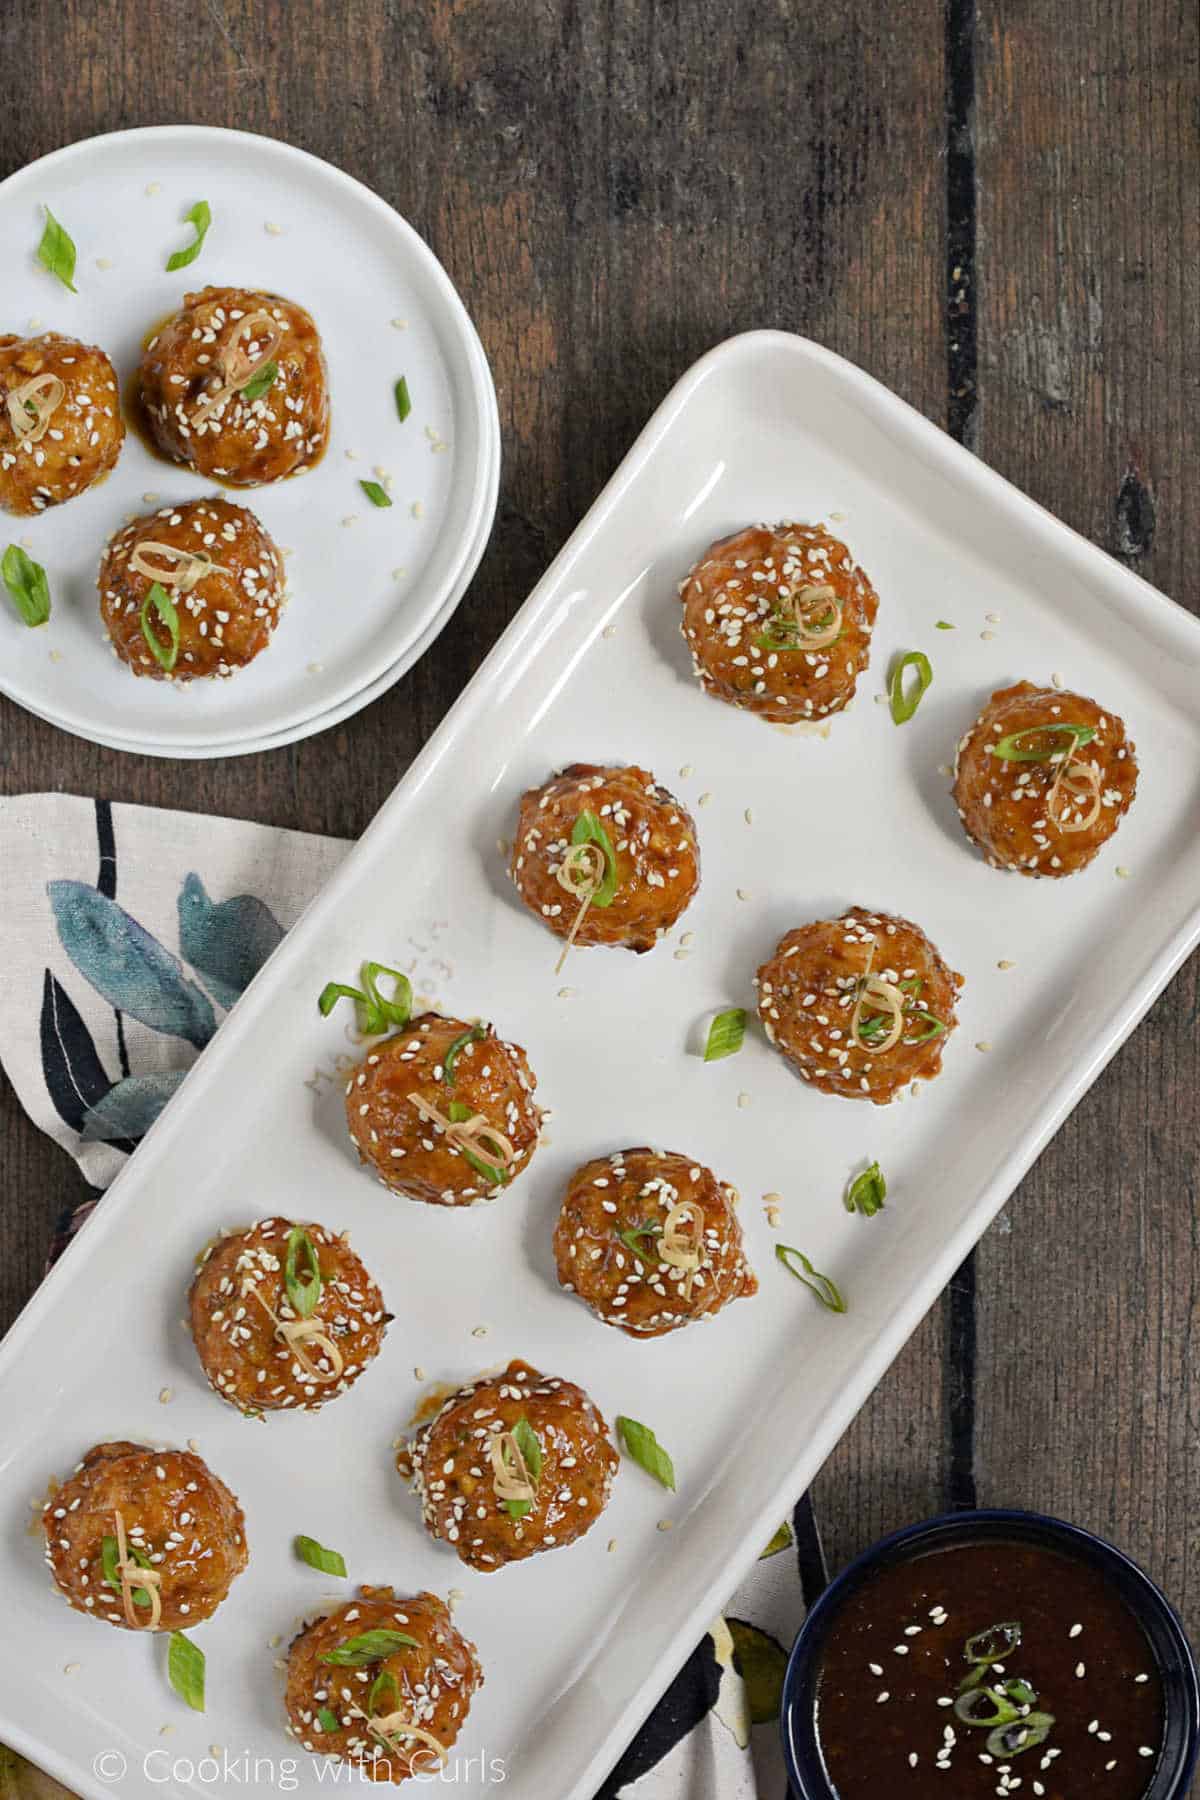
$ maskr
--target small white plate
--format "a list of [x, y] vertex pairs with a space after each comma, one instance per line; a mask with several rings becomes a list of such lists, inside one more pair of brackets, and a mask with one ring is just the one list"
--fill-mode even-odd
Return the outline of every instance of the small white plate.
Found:
[[[307, 306], [321, 330], [330, 373], [333, 425], [329, 450], [317, 468], [294, 480], [236, 493], [287, 550], [291, 601], [267, 650], [232, 680], [179, 686], [133, 678], [107, 648], [94, 581], [103, 543], [126, 517], [165, 502], [203, 496], [213, 484], [158, 457], [131, 430], [114, 474], [81, 498], [32, 520], [0, 515], [3, 540], [22, 542], [48, 572], [55, 606], [48, 627], [28, 631], [0, 594], [0, 689], [58, 725], [86, 737], [162, 756], [227, 754], [303, 737], [323, 716], [343, 716], [403, 672], [445, 607], [491, 518], [499, 438], [494, 392], [482, 347], [453, 286], [427, 246], [385, 202], [342, 172], [290, 146], [246, 133], [176, 125], [118, 133], [56, 151], [0, 183], [0, 240], [8, 247], [1, 331], [58, 330], [98, 344], [112, 356], [126, 394], [147, 333], [196, 288], [236, 283], [281, 293]], [[46, 205], [72, 234], [78, 250], [75, 296], [35, 263]], [[169, 254], [191, 240], [182, 215], [200, 198], [212, 207], [213, 224], [197, 262], [173, 275], [164, 270]], [[390, 472], [394, 505], [376, 509], [357, 485], [379, 467]], [[399, 375], [407, 376], [414, 410], [401, 425], [392, 392]]]

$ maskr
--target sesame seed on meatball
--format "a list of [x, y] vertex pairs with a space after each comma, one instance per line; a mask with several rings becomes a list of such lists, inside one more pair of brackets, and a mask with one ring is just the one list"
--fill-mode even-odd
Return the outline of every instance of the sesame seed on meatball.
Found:
[[348, 1130], [361, 1158], [390, 1190], [429, 1204], [466, 1206], [495, 1198], [527, 1165], [537, 1146], [542, 1114], [533, 1097], [537, 1083], [522, 1046], [501, 1039], [491, 1026], [429, 1013], [416, 1017], [391, 1037], [374, 1045], [346, 1083], [345, 1100]]
[[837, 919], [818, 921], [788, 932], [757, 975], [758, 1009], [768, 1038], [808, 1084], [826, 1093], [885, 1105], [908, 1083], [931, 1080], [940, 1072], [943, 1047], [956, 1026], [955, 1007], [963, 978], [950, 969], [919, 925], [891, 915], [854, 907]]
[[[251, 511], [219, 496], [162, 508], [132, 521], [115, 534], [105, 549], [98, 575], [101, 615], [115, 653], [138, 676], [181, 682], [210, 677], [227, 678], [252, 661], [267, 646], [286, 600], [283, 558], [269, 535]], [[174, 644], [172, 625], [149, 595], [157, 583], [173, 609], [178, 639]]]
[[618, 1461], [603, 1418], [583, 1390], [571, 1382], [539, 1373], [529, 1364], [516, 1359], [500, 1374], [484, 1374], [449, 1395], [435, 1414], [400, 1453], [397, 1466], [421, 1497], [424, 1523], [431, 1536], [450, 1542], [462, 1561], [484, 1573], [574, 1541], [590, 1529], [606, 1506]]
[[34, 338], [0, 335], [0, 508], [17, 515], [33, 515], [78, 496], [103, 478], [117, 463], [125, 436], [117, 378], [109, 357], [100, 349], [52, 332]]
[[679, 586], [683, 607], [682, 627], [700, 684], [709, 695], [777, 723], [813, 722], [845, 709], [854, 694], [858, 676], [866, 668], [878, 599], [872, 584], [845, 545], [819, 524], [753, 525], [713, 544]]
[[584, 1163], [570, 1178], [555, 1231], [557, 1277], [565, 1290], [578, 1294], [603, 1322], [639, 1337], [662, 1335], [698, 1319], [712, 1318], [731, 1300], [756, 1293], [758, 1283], [743, 1254], [741, 1229], [736, 1214], [737, 1191], [692, 1158], [642, 1147], [624, 1150]]
[[555, 935], [577, 945], [614, 945], [644, 953], [679, 920], [699, 887], [699, 850], [694, 822], [685, 807], [644, 768], [574, 764], [522, 797], [509, 872], [524, 903]]
[[42, 1515], [49, 1564], [56, 1586], [73, 1608], [125, 1629], [172, 1631], [196, 1624], [212, 1616], [248, 1560], [242, 1509], [233, 1494], [200, 1457], [191, 1452], [150, 1448], [124, 1440], [95, 1445], [45, 1504]]
[[344, 1237], [316, 1224], [297, 1225], [287, 1218], [269, 1217], [244, 1230], [224, 1234], [205, 1250], [190, 1291], [190, 1323], [197, 1351], [210, 1384], [221, 1397], [248, 1415], [282, 1409], [314, 1410], [350, 1388], [381, 1349], [389, 1318], [378, 1288]]
[[210, 287], [185, 296], [183, 307], [148, 341], [139, 370], [140, 400], [153, 437], [166, 456], [222, 483], [238, 486], [264, 485], [301, 472], [320, 460], [329, 436], [329, 405], [326, 369], [317, 326], [304, 308], [277, 295], [248, 289]]
[[1023, 681], [997, 692], [959, 743], [953, 793], [964, 828], [991, 866], [1033, 877], [1065, 877], [1087, 866], [1116, 831], [1135, 796], [1139, 774], [1135, 751], [1121, 718], [1084, 696]]

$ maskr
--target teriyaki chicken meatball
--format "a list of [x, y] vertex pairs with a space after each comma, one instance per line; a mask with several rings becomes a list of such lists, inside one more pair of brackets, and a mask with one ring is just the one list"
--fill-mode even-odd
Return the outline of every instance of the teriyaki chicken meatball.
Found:
[[817, 921], [787, 933], [757, 975], [758, 1009], [768, 1038], [807, 1084], [829, 1094], [885, 1105], [909, 1082], [932, 1080], [940, 1072], [943, 1047], [956, 1025], [955, 1006], [963, 978], [948, 967], [920, 926], [900, 918], [855, 907], [835, 920]]
[[148, 341], [139, 370], [140, 399], [150, 431], [161, 450], [170, 458], [226, 485], [249, 486], [268, 484], [296, 474], [315, 464], [324, 452], [329, 434], [329, 405], [326, 369], [317, 326], [303, 307], [273, 294], [246, 289], [209, 287], [185, 297], [183, 307]]
[[736, 1211], [737, 1191], [691, 1157], [636, 1147], [585, 1163], [570, 1178], [554, 1236], [558, 1280], [566, 1291], [577, 1293], [602, 1321], [637, 1337], [658, 1336], [717, 1313], [729, 1301], [756, 1293], [758, 1284], [746, 1261]]
[[358, 1597], [304, 1627], [290, 1646], [287, 1665], [286, 1706], [292, 1734], [306, 1751], [337, 1757], [355, 1765], [362, 1779], [400, 1783], [414, 1776], [429, 1782], [446, 1763], [483, 1678], [475, 1646], [453, 1625], [446, 1603], [429, 1591], [398, 1599], [390, 1587], [362, 1586]]
[[373, 1046], [346, 1083], [345, 1102], [348, 1130], [361, 1158], [390, 1190], [429, 1204], [467, 1206], [496, 1197], [526, 1167], [537, 1145], [543, 1115], [533, 1097], [537, 1082], [521, 1046], [501, 1039], [491, 1026], [429, 1013], [414, 1018], [393, 1036]]
[[485, 1374], [451, 1394], [399, 1455], [397, 1465], [421, 1497], [424, 1523], [430, 1535], [451, 1544], [462, 1561], [484, 1573], [574, 1541], [592, 1528], [608, 1501], [618, 1459], [602, 1416], [582, 1389], [568, 1381], [545, 1375], [519, 1359], [500, 1374]]
[[1064, 878], [1085, 867], [1114, 834], [1135, 796], [1139, 772], [1134, 748], [1120, 717], [1081, 695], [1023, 682], [997, 692], [958, 746], [954, 795], [964, 829], [992, 866], [1032, 877]]
[[114, 651], [135, 675], [180, 683], [208, 677], [229, 678], [267, 647], [287, 597], [282, 554], [252, 512], [222, 497], [213, 497], [159, 509], [124, 526], [109, 542], [102, 557], [98, 577], [101, 615]]
[[125, 1629], [172, 1631], [200, 1623], [214, 1613], [248, 1560], [242, 1509], [233, 1495], [198, 1455], [186, 1451], [154, 1450], [125, 1440], [97, 1444], [45, 1505], [42, 1516], [49, 1565], [56, 1585], [73, 1608]]
[[204, 1253], [189, 1294], [190, 1325], [199, 1357], [212, 1388], [225, 1400], [250, 1416], [281, 1409], [314, 1410], [349, 1389], [379, 1352], [389, 1320], [380, 1291], [345, 1238], [318, 1224], [297, 1224], [286, 1218], [272, 1217], [217, 1239]]
[[35, 338], [0, 335], [0, 508], [19, 515], [33, 515], [78, 496], [103, 478], [117, 463], [125, 436], [116, 373], [107, 355], [100, 349], [52, 332]]
[[644, 768], [574, 764], [522, 797], [509, 873], [524, 903], [554, 934], [571, 945], [614, 945], [644, 953], [679, 919], [699, 887], [699, 850], [694, 822], [684, 806]]
[[818, 524], [753, 525], [712, 545], [679, 586], [683, 607], [682, 629], [702, 688], [715, 698], [776, 723], [816, 722], [845, 708], [854, 695], [858, 676], [867, 666], [878, 599], [873, 586], [844, 543]]

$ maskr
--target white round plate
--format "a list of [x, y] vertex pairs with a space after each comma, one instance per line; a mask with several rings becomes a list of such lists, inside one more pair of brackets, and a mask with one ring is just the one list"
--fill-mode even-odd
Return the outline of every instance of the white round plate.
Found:
[[[480, 343], [452, 284], [425, 244], [382, 200], [338, 169], [289, 146], [245, 133], [174, 125], [112, 134], [53, 153], [0, 183], [0, 238], [8, 247], [1, 330], [68, 332], [109, 351], [126, 391], [147, 334], [195, 288], [236, 283], [276, 291], [305, 305], [317, 319], [329, 365], [333, 418], [330, 448], [318, 467], [298, 479], [236, 493], [287, 550], [291, 599], [268, 650], [232, 680], [179, 685], [134, 678], [110, 653], [99, 616], [95, 576], [102, 545], [126, 517], [162, 503], [204, 496], [213, 484], [154, 455], [132, 430], [114, 474], [87, 495], [31, 520], [0, 515], [4, 541], [21, 542], [48, 571], [55, 606], [48, 626], [29, 631], [0, 595], [0, 691], [76, 734], [154, 755], [224, 755], [289, 742], [346, 715], [400, 675], [430, 639], [491, 521], [500, 444], [494, 390]], [[68, 230], [79, 250], [73, 295], [34, 260], [46, 205]], [[197, 261], [173, 275], [164, 270], [169, 255], [192, 239], [182, 215], [201, 198], [209, 202], [213, 223]], [[358, 486], [379, 468], [389, 473], [393, 506], [376, 509]], [[400, 423], [392, 390], [401, 374], [408, 380], [413, 412]]]

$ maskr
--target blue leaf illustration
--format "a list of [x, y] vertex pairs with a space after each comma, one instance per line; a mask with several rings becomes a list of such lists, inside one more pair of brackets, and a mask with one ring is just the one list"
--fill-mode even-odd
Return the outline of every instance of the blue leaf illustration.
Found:
[[178, 899], [180, 947], [185, 960], [204, 977], [207, 988], [222, 1006], [231, 1008], [285, 935], [270, 909], [253, 895], [240, 895], [215, 905], [208, 896], [201, 878], [194, 872], [187, 875]]
[[48, 968], [44, 975], [43, 998], [40, 1020], [40, 1042], [43, 1073], [49, 1095], [60, 1117], [75, 1131], [81, 1130], [86, 1112], [106, 1095], [112, 1083], [99, 1058], [87, 1026], [68, 995]]
[[81, 1136], [85, 1142], [139, 1139], [147, 1132], [185, 1077], [186, 1069], [126, 1078], [116, 1084], [88, 1110], [83, 1120]]
[[58, 880], [47, 884], [61, 942], [74, 963], [92, 986], [110, 1003], [156, 1031], [180, 1037], [201, 1049], [216, 1032], [216, 1018], [207, 995], [184, 976], [177, 960], [127, 912], [93, 886], [70, 880]]

